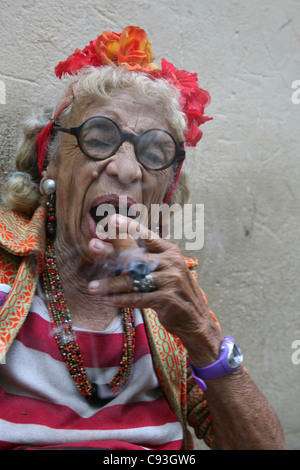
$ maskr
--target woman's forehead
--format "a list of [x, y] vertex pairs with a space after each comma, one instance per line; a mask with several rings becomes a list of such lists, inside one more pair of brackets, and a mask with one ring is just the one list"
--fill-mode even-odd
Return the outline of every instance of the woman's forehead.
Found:
[[143, 130], [158, 127], [171, 131], [168, 121], [165, 116], [166, 110], [162, 104], [155, 104], [144, 98], [139, 98], [128, 92], [122, 92], [113, 97], [105, 99], [96, 98], [87, 102], [86, 106], [82, 112], [76, 115], [76, 125], [79, 125], [86, 120], [92, 117], [101, 115], [114, 120], [121, 127], [126, 127], [133, 128], [136, 133], [142, 132]]

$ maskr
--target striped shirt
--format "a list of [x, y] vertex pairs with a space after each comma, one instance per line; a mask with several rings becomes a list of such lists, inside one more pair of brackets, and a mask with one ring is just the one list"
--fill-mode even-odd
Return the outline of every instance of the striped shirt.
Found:
[[[181, 449], [183, 436], [181, 425], [172, 411], [162, 392], [154, 370], [151, 355], [141, 312], [135, 308], [136, 351], [129, 379], [118, 395], [102, 407], [90, 406], [78, 390], [63, 361], [55, 341], [48, 311], [41, 297], [36, 295], [29, 313], [5, 359], [5, 364], [0, 364], [0, 449], [46, 448], [51, 449], [67, 448], [128, 449], [155, 449], [176, 450]], [[117, 371], [119, 366], [123, 341], [123, 332], [120, 316], [103, 332], [90, 331], [74, 328], [89, 380], [100, 385], [109, 383]], [[10, 290], [8, 285], [0, 284], [0, 307]]]

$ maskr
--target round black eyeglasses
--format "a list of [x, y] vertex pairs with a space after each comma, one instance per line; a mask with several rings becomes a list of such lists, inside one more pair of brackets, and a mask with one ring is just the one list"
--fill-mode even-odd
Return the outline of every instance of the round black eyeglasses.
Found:
[[168, 131], [161, 129], [151, 129], [136, 135], [132, 133], [124, 133], [117, 124], [112, 119], [101, 116], [97, 116], [88, 119], [79, 126], [68, 129], [61, 127], [54, 123], [53, 130], [64, 132], [75, 136], [79, 147], [84, 154], [91, 158], [99, 160], [104, 160], [114, 155], [126, 140], [133, 144], [136, 158], [139, 163], [146, 169], [155, 171], [165, 169], [172, 165], [177, 160], [183, 161], [185, 158], [185, 152], [179, 145], [174, 138]]

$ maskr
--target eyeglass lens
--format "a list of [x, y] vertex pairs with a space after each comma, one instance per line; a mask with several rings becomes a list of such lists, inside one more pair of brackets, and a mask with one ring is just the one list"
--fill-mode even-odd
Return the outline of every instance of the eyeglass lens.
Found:
[[[107, 158], [115, 153], [119, 147], [123, 139], [123, 135], [118, 126], [110, 119], [103, 117], [96, 117], [90, 119], [82, 126], [79, 137], [81, 147], [84, 152], [91, 157], [99, 159], [103, 159]], [[163, 130], [157, 129], [152, 129], [132, 138], [135, 140], [135, 150], [138, 161], [147, 168], [152, 169], [159, 169], [165, 167], [174, 159], [176, 152], [176, 146], [175, 142], [170, 134]]]

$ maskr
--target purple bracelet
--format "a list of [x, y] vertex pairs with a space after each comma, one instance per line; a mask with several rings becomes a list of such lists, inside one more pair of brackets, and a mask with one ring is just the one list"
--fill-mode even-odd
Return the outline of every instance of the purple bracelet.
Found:
[[[204, 391], [208, 388], [205, 383], [202, 379], [215, 379], [226, 375], [238, 369], [243, 360], [243, 356], [239, 347], [233, 338], [226, 335], [221, 344], [220, 349], [220, 354], [219, 359], [212, 364], [206, 367], [199, 368], [190, 363], [190, 360], [188, 363], [191, 369], [193, 378], [199, 387]], [[233, 349], [235, 353], [233, 359], [229, 359], [229, 353], [233, 351]]]

